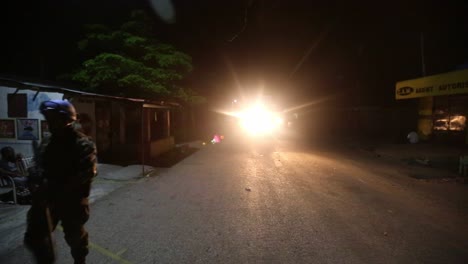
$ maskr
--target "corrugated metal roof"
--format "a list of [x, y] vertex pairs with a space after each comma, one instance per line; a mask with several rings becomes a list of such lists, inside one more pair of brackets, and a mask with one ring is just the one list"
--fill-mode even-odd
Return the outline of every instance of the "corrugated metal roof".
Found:
[[123, 97], [107, 95], [92, 93], [79, 90], [71, 89], [61, 86], [53, 84], [49, 84], [44, 82], [40, 82], [27, 80], [20, 80], [15, 78], [5, 77], [0, 77], [0, 83], [11, 86], [13, 86], [12, 88], [31, 90], [37, 91], [52, 92], [56, 92], [66, 94], [73, 94], [85, 97], [89, 97], [106, 99], [126, 101], [138, 103], [147, 104], [157, 105], [161, 107], [180, 107], [181, 105], [176, 102], [172, 102], [164, 100], [150, 100], [144, 99]]

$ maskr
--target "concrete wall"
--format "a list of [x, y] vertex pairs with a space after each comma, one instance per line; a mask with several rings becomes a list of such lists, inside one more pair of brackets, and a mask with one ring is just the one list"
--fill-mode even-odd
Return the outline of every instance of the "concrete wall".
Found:
[[27, 90], [22, 90], [18, 91], [18, 94], [27, 94], [27, 117], [23, 118], [8, 117], [8, 108], [7, 95], [15, 92], [17, 88], [8, 87], [4, 86], [0, 86], [0, 119], [6, 119], [13, 120], [15, 125], [15, 129], [16, 133], [15, 138], [10, 139], [8, 138], [0, 138], [0, 148], [6, 146], [10, 146], [14, 148], [15, 152], [23, 154], [25, 156], [33, 156], [32, 144], [32, 140], [18, 140], [18, 127], [22, 128], [18, 124], [18, 119], [32, 119], [38, 121], [32, 121], [37, 124], [39, 137], [38, 141], [42, 139], [41, 136], [41, 132], [40, 121], [45, 119], [42, 116], [39, 111], [39, 106], [41, 102], [49, 100], [53, 100], [62, 99], [63, 95], [64, 94], [58, 93], [40, 92], [37, 96], [35, 100], [33, 99], [36, 93], [35, 91]]

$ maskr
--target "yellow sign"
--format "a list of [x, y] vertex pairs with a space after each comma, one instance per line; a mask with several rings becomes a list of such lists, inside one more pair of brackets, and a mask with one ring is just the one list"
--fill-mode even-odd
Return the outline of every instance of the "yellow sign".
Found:
[[416, 79], [397, 82], [395, 92], [396, 99], [405, 99], [431, 96], [435, 96], [468, 93], [468, 69], [464, 70], [456, 71], [443, 74], [429, 76]]

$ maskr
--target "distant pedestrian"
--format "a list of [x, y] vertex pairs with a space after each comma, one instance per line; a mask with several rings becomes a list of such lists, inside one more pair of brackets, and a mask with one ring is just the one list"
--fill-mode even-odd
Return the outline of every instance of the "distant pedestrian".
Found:
[[417, 133], [413, 131], [409, 133], [407, 137], [408, 141], [412, 144], [415, 144], [419, 142], [419, 137]]
[[84, 263], [88, 252], [88, 234], [84, 227], [89, 217], [89, 210], [88, 199], [90, 192], [92, 179], [96, 176], [96, 148], [94, 143], [85, 135], [75, 130], [72, 124], [76, 119], [76, 112], [72, 104], [67, 101], [57, 100], [43, 102], [40, 106], [40, 111], [44, 116], [47, 122], [52, 136], [43, 140], [36, 153], [36, 158], [43, 180], [33, 195], [32, 205], [27, 215], [27, 229], [25, 235], [25, 244], [33, 253], [38, 263], [55, 263], [54, 248], [51, 235], [60, 221], [63, 228], [65, 239], [69, 246], [75, 263]]

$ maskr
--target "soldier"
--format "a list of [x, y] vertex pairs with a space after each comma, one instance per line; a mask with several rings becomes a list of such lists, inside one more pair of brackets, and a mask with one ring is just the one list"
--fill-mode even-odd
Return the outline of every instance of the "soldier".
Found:
[[51, 137], [42, 141], [37, 152], [36, 158], [43, 180], [33, 195], [33, 202], [27, 216], [27, 229], [25, 235], [25, 244], [33, 253], [38, 263], [55, 263], [54, 248], [51, 235], [60, 220], [65, 235], [65, 239], [69, 246], [75, 263], [85, 263], [85, 259], [88, 253], [88, 232], [83, 228], [89, 217], [88, 197], [90, 193], [91, 183], [96, 174], [96, 146], [88, 137], [74, 129], [72, 124], [76, 119], [76, 112], [72, 104], [67, 101], [58, 100], [44, 101], [40, 106], [40, 111], [44, 116], [49, 126]]

